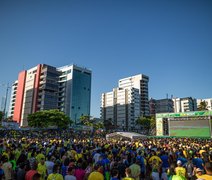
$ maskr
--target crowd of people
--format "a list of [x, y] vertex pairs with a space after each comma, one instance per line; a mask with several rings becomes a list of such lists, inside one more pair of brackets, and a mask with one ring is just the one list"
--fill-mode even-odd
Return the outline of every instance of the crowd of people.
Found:
[[211, 139], [177, 138], [145, 138], [137, 140], [123, 140], [117, 139], [105, 140], [105, 132], [92, 134], [88, 132], [68, 130], [52, 130], [34, 131], [0, 130], [0, 179], [11, 180], [102, 180], [187, 180], [191, 180], [195, 179], [204, 180], [212, 180], [212, 143]]

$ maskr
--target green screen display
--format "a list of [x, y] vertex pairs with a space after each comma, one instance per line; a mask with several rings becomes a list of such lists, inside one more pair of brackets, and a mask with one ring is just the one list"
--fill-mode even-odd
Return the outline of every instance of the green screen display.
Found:
[[196, 120], [170, 120], [169, 123], [169, 130], [170, 136], [175, 136], [192, 137], [209, 137], [211, 136], [210, 131], [210, 124], [208, 119], [199, 120], [195, 119]]

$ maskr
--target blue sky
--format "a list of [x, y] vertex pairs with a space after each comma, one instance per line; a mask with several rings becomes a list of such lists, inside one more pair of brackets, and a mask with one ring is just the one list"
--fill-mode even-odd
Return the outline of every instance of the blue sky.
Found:
[[[0, 75], [0, 84], [11, 83], [16, 80], [20, 71], [24, 69], [28, 69], [35, 66], [40, 63], [44, 63], [58, 67], [74, 63], [80, 66], [85, 66], [93, 71], [92, 84], [91, 115], [99, 118], [101, 93], [111, 91], [113, 87], [117, 87], [119, 79], [138, 74], [144, 74], [149, 76], [149, 96], [158, 99], [165, 98], [166, 94], [177, 97], [212, 98], [212, 77], [211, 73], [212, 63], [212, 1], [207, 0], [109, 0], [21, 0], [0, 0], [0, 60], [1, 64]], [[0, 86], [0, 103], [5, 93], [5, 87]]]

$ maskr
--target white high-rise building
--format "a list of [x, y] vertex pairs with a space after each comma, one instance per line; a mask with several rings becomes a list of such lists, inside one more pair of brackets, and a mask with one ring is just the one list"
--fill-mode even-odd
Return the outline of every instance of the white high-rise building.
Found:
[[17, 90], [18, 82], [17, 80], [12, 84], [11, 91], [11, 95], [9, 107], [8, 113], [8, 117], [13, 117], [14, 111], [15, 102]]
[[208, 108], [206, 109], [212, 111], [212, 98], [208, 98], [206, 99], [197, 99], [197, 108], [199, 106], [201, 102], [205, 101], [207, 106], [206, 108]]
[[135, 129], [136, 123], [136, 121], [140, 116], [149, 115], [148, 92], [148, 77], [140, 74], [140, 75], [130, 77], [119, 80], [119, 86], [118, 88], [114, 88], [112, 92], [103, 93], [102, 95], [101, 102], [101, 117], [104, 121], [108, 121], [112, 123], [116, 128], [124, 130], [131, 130]]
[[148, 116], [150, 112], [149, 109], [149, 102], [148, 87], [149, 77], [145, 75], [141, 74], [138, 75], [122, 79], [119, 80], [119, 86], [120, 88], [129, 89], [133, 88], [138, 89], [140, 97], [140, 111], [142, 116]]
[[172, 101], [173, 99], [174, 111], [175, 113], [182, 112], [196, 111], [197, 109], [197, 104], [196, 99], [195, 99], [191, 97], [187, 97], [185, 98], [173, 98]]

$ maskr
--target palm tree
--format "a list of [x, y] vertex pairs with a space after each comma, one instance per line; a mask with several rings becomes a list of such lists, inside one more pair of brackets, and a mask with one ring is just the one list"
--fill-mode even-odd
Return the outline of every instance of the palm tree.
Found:
[[198, 107], [199, 112], [200, 111], [203, 111], [208, 110], [207, 107], [207, 102], [206, 101], [202, 101], [202, 103], [201, 101]]

